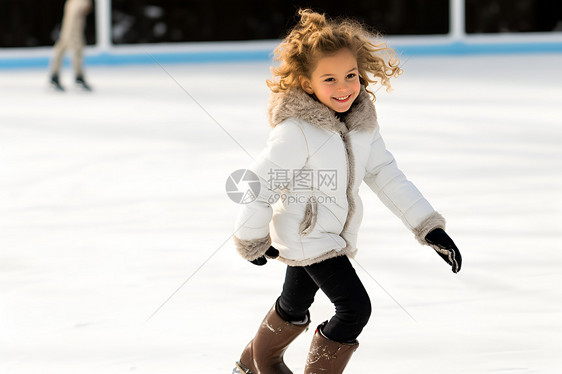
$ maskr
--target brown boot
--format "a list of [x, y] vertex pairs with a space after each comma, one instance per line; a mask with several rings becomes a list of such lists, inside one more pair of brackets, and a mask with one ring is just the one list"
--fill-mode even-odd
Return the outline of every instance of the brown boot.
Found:
[[283, 360], [283, 356], [290, 343], [299, 335], [306, 330], [310, 322], [309, 314], [303, 324], [296, 324], [284, 321], [276, 311], [274, 306], [265, 317], [254, 338], [246, 347], [236, 365], [241, 372], [247, 374], [292, 374], [292, 372], [285, 364]]
[[325, 324], [321, 324], [317, 329], [312, 341], [310, 349], [307, 358], [304, 374], [341, 374], [355, 351], [360, 344], [356, 341], [353, 343], [338, 343], [327, 338], [322, 332], [321, 327]]

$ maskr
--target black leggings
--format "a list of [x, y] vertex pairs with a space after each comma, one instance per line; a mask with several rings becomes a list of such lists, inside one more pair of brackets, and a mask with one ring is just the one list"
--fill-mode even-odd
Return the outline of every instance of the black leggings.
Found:
[[305, 319], [309, 308], [313, 303], [316, 292], [321, 289], [335, 306], [336, 313], [321, 330], [325, 336], [334, 341], [342, 343], [355, 341], [368, 321], [371, 313], [371, 305], [369, 297], [363, 285], [358, 277], [347, 256], [339, 256], [312, 265], [301, 267], [287, 267], [286, 276], [281, 295], [277, 302], [278, 313], [287, 321], [301, 321]]

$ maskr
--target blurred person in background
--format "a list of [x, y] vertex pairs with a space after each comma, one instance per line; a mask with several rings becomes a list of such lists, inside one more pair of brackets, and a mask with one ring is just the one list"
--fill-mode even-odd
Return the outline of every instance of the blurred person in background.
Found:
[[52, 86], [59, 91], [64, 91], [64, 87], [60, 84], [59, 73], [64, 55], [68, 48], [73, 52], [73, 64], [75, 75], [75, 81], [78, 86], [90, 92], [91, 88], [85, 81], [83, 71], [83, 51], [85, 43], [85, 37], [84, 33], [87, 15], [92, 11], [93, 7], [92, 0], [67, 0], [65, 4], [61, 30], [59, 38], [54, 46], [54, 54], [51, 69], [51, 77], [50, 81]]

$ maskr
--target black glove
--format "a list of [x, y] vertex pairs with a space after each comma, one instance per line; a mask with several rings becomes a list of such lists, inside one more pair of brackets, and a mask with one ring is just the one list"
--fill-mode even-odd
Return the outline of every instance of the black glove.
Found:
[[274, 259], [278, 257], [279, 255], [279, 251], [271, 245], [268, 250], [264, 253], [266, 254], [251, 261], [249, 261], [253, 264], [260, 266], [265, 265], [267, 262], [267, 258]]
[[462, 257], [459, 250], [453, 241], [446, 233], [443, 229], [437, 228], [432, 231], [426, 235], [425, 239], [430, 245], [448, 264], [452, 266], [452, 270], [455, 274], [460, 271], [462, 263]]

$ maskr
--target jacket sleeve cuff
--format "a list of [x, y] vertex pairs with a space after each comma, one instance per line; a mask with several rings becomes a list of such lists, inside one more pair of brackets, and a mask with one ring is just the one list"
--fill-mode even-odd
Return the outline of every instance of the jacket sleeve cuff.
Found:
[[271, 239], [269, 234], [263, 238], [257, 239], [247, 240], [241, 239], [234, 235], [234, 240], [236, 248], [239, 254], [245, 259], [249, 261], [252, 261], [264, 255], [271, 245]]
[[434, 212], [422, 221], [418, 226], [413, 229], [415, 236], [419, 243], [423, 245], [429, 245], [425, 239], [426, 235], [433, 230], [439, 228], [445, 230], [446, 224], [445, 218], [438, 212]]

